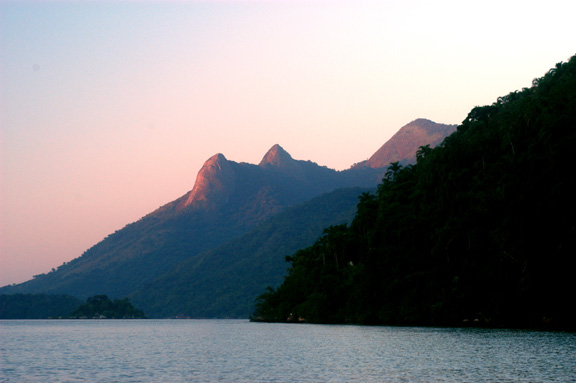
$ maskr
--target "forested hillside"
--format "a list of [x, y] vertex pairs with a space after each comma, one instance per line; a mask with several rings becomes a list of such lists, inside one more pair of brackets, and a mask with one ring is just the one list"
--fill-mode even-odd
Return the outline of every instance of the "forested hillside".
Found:
[[247, 233], [233, 240], [182, 263], [178, 267], [156, 279], [131, 295], [131, 299], [151, 317], [172, 317], [177, 316], [199, 318], [248, 318], [254, 307], [254, 300], [267, 285], [280, 283], [286, 272], [287, 266], [283, 261], [285, 257], [298, 249], [313, 243], [326, 225], [346, 223], [353, 219], [359, 195], [369, 189], [353, 188], [345, 188], [317, 197], [303, 204], [291, 208], [272, 217], [262, 224], [258, 225]]
[[437, 148], [421, 147], [417, 154], [417, 164], [403, 167], [393, 163], [375, 194], [363, 194], [352, 224], [329, 227], [315, 244], [287, 258], [291, 265], [289, 274], [278, 288], [269, 288], [258, 300], [254, 319], [270, 321], [300, 320], [309, 322], [426, 325], [459, 325], [472, 322], [498, 326], [552, 326], [556, 328], [576, 328], [571, 308], [575, 291], [572, 266], [576, 251], [576, 173], [574, 169], [573, 151], [576, 146], [576, 55], [566, 63], [559, 63], [544, 76], [533, 81], [532, 87], [503, 96], [491, 105], [474, 108], [454, 133]]
[[39, 319], [67, 317], [73, 309], [83, 302], [75, 297], [67, 295], [41, 294], [0, 294], [0, 319]]

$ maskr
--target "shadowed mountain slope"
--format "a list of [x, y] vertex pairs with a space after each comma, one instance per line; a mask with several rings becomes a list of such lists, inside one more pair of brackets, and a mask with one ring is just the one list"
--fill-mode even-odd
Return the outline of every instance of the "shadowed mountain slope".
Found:
[[207, 160], [199, 172], [193, 189], [180, 198], [167, 204], [139, 220], [110, 235], [77, 258], [50, 273], [37, 276], [31, 280], [19, 285], [3, 287], [2, 293], [39, 293], [72, 294], [82, 299], [99, 293], [115, 297], [129, 295], [165, 272], [169, 271], [181, 262], [246, 232], [250, 228], [286, 208], [306, 201], [316, 196], [342, 187], [353, 186], [373, 186], [372, 174], [367, 172], [361, 179], [306, 161], [293, 160], [280, 146], [275, 145], [264, 157], [260, 165], [232, 162], [219, 153]]
[[224, 244], [181, 263], [176, 267], [135, 292], [130, 298], [151, 317], [172, 317], [176, 316], [218, 318], [228, 317], [239, 318], [246, 318], [251, 314], [256, 297], [268, 286], [277, 286], [285, 274], [288, 265], [285, 261], [285, 257], [300, 249], [313, 243], [326, 227], [350, 222], [355, 213], [359, 195], [370, 189], [352, 188], [345, 188], [317, 197], [306, 203], [287, 209], [254, 228], [247, 233]]
[[[265, 155], [258, 165], [229, 161], [223, 154], [217, 154], [208, 159], [198, 174], [193, 188], [186, 194], [110, 235], [86, 251], [82, 256], [62, 265], [50, 273], [39, 275], [23, 284], [0, 287], [0, 294], [26, 293], [69, 294], [84, 299], [90, 296], [103, 294], [114, 298], [127, 296], [142, 297], [152, 293], [150, 287], [161, 276], [179, 269], [184, 261], [190, 266], [198, 255], [215, 248], [243, 234], [284, 210], [340, 188], [357, 187], [374, 187], [382, 177], [386, 168], [358, 167], [343, 171], [336, 171], [309, 161], [294, 160], [280, 145], [274, 145]], [[322, 226], [331, 225], [333, 221], [327, 220]], [[188, 278], [197, 280], [195, 273]], [[333, 208], [336, 212], [340, 207], [334, 204]], [[276, 245], [282, 246], [280, 237]]]

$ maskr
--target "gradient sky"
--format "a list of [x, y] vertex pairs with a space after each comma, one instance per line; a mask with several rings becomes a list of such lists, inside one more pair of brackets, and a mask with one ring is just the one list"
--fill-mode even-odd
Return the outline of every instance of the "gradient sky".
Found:
[[189, 191], [205, 159], [222, 152], [230, 161], [258, 163], [269, 148], [278, 142], [296, 159], [305, 159], [340, 170], [369, 157], [402, 126], [419, 117], [442, 123], [460, 123], [473, 106], [493, 103], [498, 97], [530, 85], [533, 78], [543, 76], [550, 67], [576, 53], [575, 6], [574, 0], [522, 1], [286, 1], [0, 1], [0, 285], [21, 282], [79, 256], [107, 235]]

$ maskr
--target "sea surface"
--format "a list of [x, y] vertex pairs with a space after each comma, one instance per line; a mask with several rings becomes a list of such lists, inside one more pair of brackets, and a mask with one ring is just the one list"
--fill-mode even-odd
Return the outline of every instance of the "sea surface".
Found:
[[245, 320], [16, 320], [0, 322], [0, 382], [305, 382], [475, 382], [547, 382], [576, 382], [576, 333], [458, 328], [389, 327], [251, 323]]

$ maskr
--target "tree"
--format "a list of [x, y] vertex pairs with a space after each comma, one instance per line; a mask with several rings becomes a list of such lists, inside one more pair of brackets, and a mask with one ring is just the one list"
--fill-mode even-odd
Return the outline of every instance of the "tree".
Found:
[[399, 172], [402, 167], [402, 165], [400, 165], [398, 161], [390, 163], [390, 164], [385, 174], [384, 179], [387, 182], [392, 182], [395, 178]]
[[105, 295], [96, 295], [87, 299], [85, 303], [79, 306], [70, 313], [70, 317], [77, 318], [113, 319], [128, 319], [145, 318], [145, 314], [133, 306], [128, 298], [111, 300]]
[[566, 329], [575, 329], [568, 303], [576, 292], [572, 282], [572, 260], [576, 251], [576, 185], [573, 166], [573, 149], [576, 145], [576, 55], [567, 63], [558, 65], [530, 88], [500, 98], [493, 105], [473, 108], [458, 130], [436, 148], [422, 147], [418, 150], [416, 164], [403, 167], [397, 162], [390, 165], [375, 195], [365, 194], [361, 196], [356, 216], [350, 226], [330, 227], [316, 243], [288, 258], [291, 263], [290, 271], [283, 284], [262, 296], [259, 304], [273, 312], [296, 313], [313, 322], [422, 325], [462, 325], [466, 319], [489, 325], [521, 327], [550, 326]]

